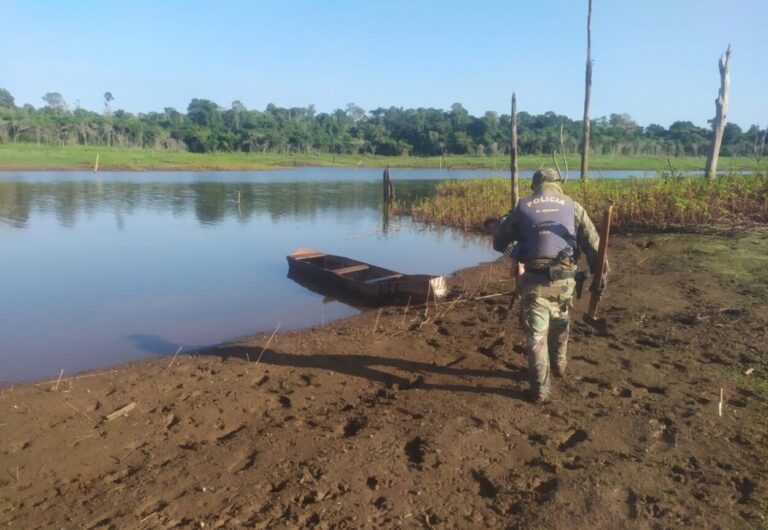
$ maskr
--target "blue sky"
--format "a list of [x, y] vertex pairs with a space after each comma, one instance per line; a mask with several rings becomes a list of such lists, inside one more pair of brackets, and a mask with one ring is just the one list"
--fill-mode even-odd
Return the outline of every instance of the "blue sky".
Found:
[[[538, 114], [549, 110], [580, 119], [583, 103], [587, 0], [364, 1], [338, 0], [224, 1], [164, 0], [100, 1], [0, 0], [0, 49], [0, 86], [9, 90], [19, 104], [42, 106], [45, 92], [60, 91], [69, 104], [101, 111], [105, 90], [116, 96], [112, 106], [134, 112], [161, 111], [165, 106], [185, 110], [192, 97], [209, 98], [224, 107], [239, 99], [249, 108], [263, 110], [270, 101], [282, 107], [315, 104], [318, 111], [330, 111], [353, 102], [367, 110], [390, 106], [447, 108], [459, 101], [475, 116], [489, 110], [508, 114], [510, 94], [517, 92], [518, 109]], [[745, 128], [754, 123], [768, 124], [768, 73], [764, 32], [768, 22], [768, 0], [593, 0], [593, 117], [626, 112], [642, 125], [689, 120], [703, 127], [714, 114], [714, 101], [719, 85], [717, 59], [729, 43], [733, 46], [730, 120]]]

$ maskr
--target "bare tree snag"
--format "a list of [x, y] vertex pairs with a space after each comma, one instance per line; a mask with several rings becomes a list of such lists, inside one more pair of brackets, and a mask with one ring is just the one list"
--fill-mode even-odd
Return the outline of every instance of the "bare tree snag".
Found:
[[513, 92], [511, 103], [511, 142], [510, 149], [511, 163], [510, 167], [511, 173], [511, 209], [514, 209], [518, 204], [520, 197], [519, 181], [518, 158], [517, 116], [516, 109], [516, 96]]
[[[560, 127], [560, 151], [563, 155], [563, 163], [565, 166], [565, 179], [563, 180], [568, 180], [568, 158], [565, 154], [565, 141], [563, 138], [563, 125], [561, 122]], [[560, 171], [558, 167], [558, 174]], [[562, 179], [562, 174], [561, 177]]]
[[720, 149], [727, 116], [729, 93], [730, 80], [729, 73], [729, 62], [731, 51], [729, 44], [725, 54], [720, 56], [719, 65], [721, 84], [718, 96], [715, 101], [716, 107], [716, 115], [713, 124], [714, 134], [711, 149], [706, 162], [705, 173], [706, 177], [710, 180], [715, 180]]
[[389, 207], [392, 203], [394, 201], [395, 195], [394, 185], [390, 179], [389, 170], [389, 166], [387, 166], [384, 171], [383, 176], [383, 203], [385, 209]]
[[590, 108], [591, 96], [592, 74], [591, 43], [591, 28], [592, 6], [592, 0], [589, 0], [587, 34], [587, 55], [585, 79], [585, 95], [583, 125], [583, 132], [581, 162], [581, 172], [580, 177], [582, 181], [587, 179], [588, 173], [589, 143], [590, 145]]
[[768, 136], [768, 128], [763, 132], [761, 137], [759, 127], [758, 125], [756, 136], [754, 150], [755, 160], [756, 158], [757, 172], [761, 171], [760, 170], [760, 166], [765, 146], [766, 140], [766, 136]]

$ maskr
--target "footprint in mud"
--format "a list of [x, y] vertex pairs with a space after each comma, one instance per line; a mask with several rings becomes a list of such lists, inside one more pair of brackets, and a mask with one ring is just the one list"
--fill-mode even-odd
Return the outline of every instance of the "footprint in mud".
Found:
[[632, 392], [630, 389], [622, 387], [616, 387], [613, 389], [613, 393], [618, 396], [624, 398], [631, 398], [632, 396]]
[[179, 418], [173, 413], [168, 414], [170, 415], [165, 416], [164, 420], [164, 424], [166, 429], [169, 430], [173, 427], [179, 423]]
[[562, 464], [563, 468], [568, 470], [572, 470], [585, 469], [588, 465], [578, 456], [574, 456], [574, 457], [564, 460]]
[[740, 434], [737, 434], [727, 439], [733, 443], [749, 448], [753, 445], [751, 441]]
[[599, 365], [598, 361], [592, 359], [582, 355], [575, 355], [571, 358], [576, 361], [576, 360], [585, 362], [591, 365]]
[[424, 463], [427, 448], [427, 444], [425, 440], [419, 436], [416, 437], [407, 442], [404, 449], [409, 462], [419, 467]]
[[162, 500], [155, 500], [153, 499], [138, 508], [135, 512], [139, 517], [147, 518], [151, 515], [157, 514], [166, 508], [169, 504], [169, 502]]
[[757, 486], [757, 484], [748, 477], [734, 477], [731, 479], [738, 496], [737, 502], [740, 504], [748, 504]]
[[12, 454], [17, 452], [20, 451], [28, 449], [31, 446], [31, 442], [27, 440], [23, 440], [25, 441], [22, 441], [10, 444], [10, 453]]
[[665, 451], [677, 446], [676, 431], [673, 422], [667, 419], [656, 420], [656, 419], [649, 420], [650, 436], [653, 441], [649, 447], [650, 450]]
[[645, 336], [636, 339], [635, 342], [637, 345], [652, 348], [661, 348], [663, 345], [653, 338], [649, 336]]
[[255, 464], [258, 451], [254, 450], [240, 455], [235, 457], [232, 464], [228, 468], [229, 471], [235, 474], [243, 472], [250, 468]]
[[666, 395], [666, 389], [663, 387], [652, 385], [650, 385], [630, 379], [629, 382], [633, 387], [640, 389], [645, 389], [649, 393], [655, 394]]
[[480, 353], [493, 359], [498, 359], [498, 356], [495, 351], [498, 348], [504, 345], [505, 343], [504, 337], [498, 337], [492, 342], [487, 346], [480, 346], [477, 348]]
[[671, 468], [671, 479], [682, 484], [686, 484], [688, 481], [688, 471], [683, 467], [679, 465], [673, 465]]
[[728, 399], [727, 403], [732, 406], [736, 407], [741, 408], [747, 407], [747, 401], [742, 399], [736, 398], [730, 398], [732, 399]]
[[185, 442], [178, 445], [179, 448], [190, 451], [196, 451], [200, 449], [203, 444], [199, 442], [195, 441], [187, 441], [189, 442]]
[[674, 369], [681, 373], [687, 373], [688, 371], [688, 367], [680, 363], [674, 363], [671, 365], [675, 368]]
[[387, 511], [391, 510], [393, 508], [393, 504], [384, 496], [380, 496], [372, 503], [377, 509]]
[[358, 416], [352, 418], [348, 420], [343, 429], [344, 435], [347, 438], [356, 436], [360, 431], [368, 425], [369, 421], [368, 416]]
[[566, 451], [574, 447], [579, 444], [588, 440], [588, 434], [585, 430], [579, 429], [575, 429], [571, 431], [566, 439], [558, 445], [558, 451]]
[[499, 490], [500, 489], [488, 479], [483, 471], [472, 469], [472, 478], [479, 484], [479, 495], [484, 498], [495, 498]]
[[631, 370], [632, 366], [632, 362], [628, 359], [620, 359], [620, 362], [622, 369], [627, 370]]
[[599, 388], [608, 389], [612, 386], [606, 381], [601, 380], [596, 378], [588, 377], [582, 377], [580, 380], [585, 383], [597, 385]]
[[644, 496], [640, 496], [629, 488], [626, 503], [628, 507], [630, 519], [636, 519], [642, 515], [655, 518], [662, 518], [669, 515], [670, 509], [662, 507], [660, 499], [649, 495]]
[[540, 445], [544, 445], [547, 443], [548, 437], [545, 435], [538, 433], [535, 433], [535, 432], [528, 435], [528, 440], [533, 443], [536, 444]]
[[536, 500], [538, 504], [543, 504], [552, 500], [553, 500], [559, 487], [559, 480], [556, 478], [552, 478], [535, 486], [534, 491], [536, 495]]
[[557, 466], [540, 457], [536, 457], [526, 463], [526, 466], [539, 468], [548, 473], [555, 473], [557, 470]]

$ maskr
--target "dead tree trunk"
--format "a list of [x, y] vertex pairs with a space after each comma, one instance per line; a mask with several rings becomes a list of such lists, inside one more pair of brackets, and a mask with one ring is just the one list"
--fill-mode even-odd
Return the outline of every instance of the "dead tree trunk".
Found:
[[592, 0], [589, 0], [587, 34], [587, 55], [585, 79], [585, 95], [583, 125], [583, 132], [581, 160], [581, 171], [580, 177], [582, 181], [587, 179], [588, 173], [588, 165], [590, 138], [590, 112], [592, 73], [591, 44], [591, 27], [592, 5]]
[[720, 57], [719, 66], [721, 84], [718, 97], [715, 101], [716, 107], [716, 115], [713, 124], [713, 128], [714, 134], [711, 149], [707, 159], [705, 170], [705, 175], [710, 180], [715, 180], [720, 149], [727, 116], [730, 80], [729, 75], [729, 60], [731, 52], [729, 45], [724, 55]]
[[383, 203], [385, 209], [389, 207], [394, 200], [395, 197], [394, 186], [390, 178], [389, 171], [389, 166], [387, 166], [384, 171], [383, 176]]
[[517, 116], [516, 109], [516, 100], [515, 93], [513, 93], [511, 103], [511, 145], [510, 143], [511, 163], [510, 167], [511, 173], [511, 209], [514, 209], [518, 204], [520, 197], [519, 181], [518, 158]]
[[754, 151], [756, 162], [756, 167], [758, 174], [760, 171], [760, 166], [765, 146], [766, 140], [767, 135], [768, 137], [768, 127], [763, 133], [761, 138], [760, 131], [758, 126], [755, 142]]

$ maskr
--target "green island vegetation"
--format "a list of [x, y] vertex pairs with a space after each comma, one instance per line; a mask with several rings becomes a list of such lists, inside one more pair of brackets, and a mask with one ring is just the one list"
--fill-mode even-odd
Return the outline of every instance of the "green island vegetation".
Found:
[[[68, 145], [62, 146], [27, 143], [0, 143], [0, 169], [29, 170], [62, 169], [85, 170], [92, 169], [98, 154], [100, 170], [128, 170], [132, 171], [155, 170], [251, 170], [293, 167], [371, 167], [460, 169], [464, 168], [497, 170], [501, 173], [509, 171], [509, 154], [493, 156], [459, 155], [433, 156], [385, 156], [365, 154], [337, 154], [328, 153], [224, 152], [202, 153], [146, 148]], [[590, 158], [591, 174], [598, 178], [601, 171], [622, 169], [664, 173], [672, 162], [675, 171], [701, 170], [705, 165], [706, 156], [686, 156], [674, 157], [597, 155]], [[725, 170], [754, 170], [757, 166], [754, 157], [720, 157], [719, 168]], [[519, 157], [519, 167], [530, 169], [552, 164], [551, 155], [523, 155]]]
[[[104, 93], [104, 110], [100, 113], [68, 105], [60, 93], [50, 92], [41, 97], [45, 105], [37, 109], [29, 104], [17, 106], [11, 93], [0, 87], [0, 169], [91, 169], [98, 154], [100, 169], [171, 169], [232, 170], [315, 165], [470, 168], [502, 169], [509, 166], [511, 115], [489, 111], [476, 118], [457, 102], [448, 111], [432, 108], [407, 109], [394, 107], [366, 111], [353, 103], [329, 113], [316, 111], [314, 106], [285, 108], [269, 104], [264, 111], [248, 109], [238, 100], [225, 109], [207, 99], [192, 99], [184, 113], [172, 108], [137, 114], [111, 108], [115, 99], [110, 92]], [[712, 129], [699, 127], [688, 121], [676, 121], [667, 128], [656, 124], [641, 127], [626, 114], [611, 114], [591, 121], [590, 167], [596, 177], [602, 169], [673, 170], [702, 169], [713, 133]], [[517, 116], [521, 168], [535, 168], [550, 162], [553, 151], [563, 150], [570, 155], [578, 153], [583, 123], [552, 112], [536, 115], [520, 111]], [[755, 169], [756, 146], [766, 132], [753, 124], [747, 131], [730, 122], [725, 128], [719, 167], [725, 170]]]
[[[678, 177], [667, 175], [655, 178], [569, 180], [563, 184], [564, 192], [583, 204], [593, 221], [599, 221], [603, 206], [608, 198], [615, 200], [614, 228], [618, 231], [698, 231], [768, 224], [768, 175], [761, 173], [752, 175], [729, 174], [712, 181], [699, 177]], [[494, 178], [490, 179], [448, 181], [438, 184], [435, 195], [412, 205], [394, 204], [397, 213], [410, 215], [419, 222], [449, 226], [471, 230], [481, 230], [483, 221], [488, 218], [505, 214], [510, 208], [511, 185], [509, 179]], [[525, 197], [530, 187], [530, 180], [520, 180], [521, 196]]]

